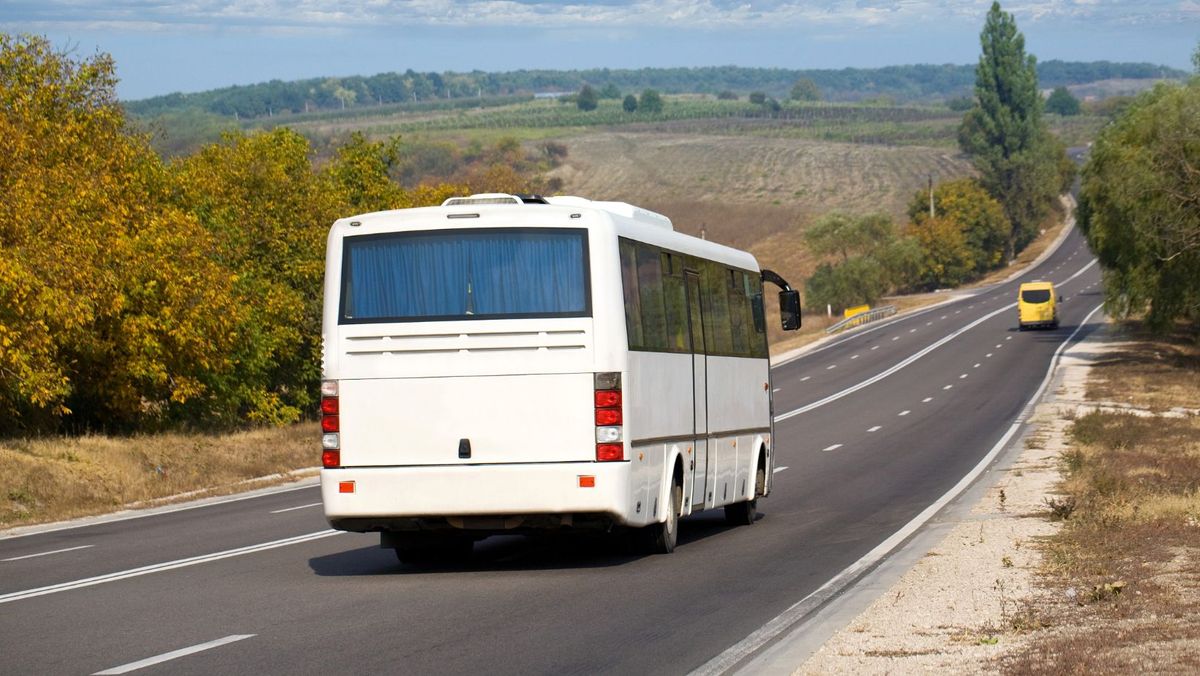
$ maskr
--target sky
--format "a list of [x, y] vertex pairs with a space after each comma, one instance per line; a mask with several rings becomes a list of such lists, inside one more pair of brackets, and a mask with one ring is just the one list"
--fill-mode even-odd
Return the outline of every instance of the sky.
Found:
[[[118, 95], [127, 100], [278, 79], [363, 75], [402, 70], [436, 71], [717, 66], [779, 67], [793, 69], [863, 67], [924, 63], [974, 64], [980, 52], [978, 36], [991, 0], [840, 0], [741, 2], [734, 0], [602, 0], [594, 3], [569, 0], [195, 0], [0, 0], [0, 32], [44, 34], [59, 49], [71, 50], [79, 59], [103, 51], [115, 57], [119, 76]], [[1002, 3], [1026, 37], [1026, 49], [1040, 60], [1148, 62], [1191, 70], [1190, 56], [1200, 37], [1200, 0], [1025, 0]]]

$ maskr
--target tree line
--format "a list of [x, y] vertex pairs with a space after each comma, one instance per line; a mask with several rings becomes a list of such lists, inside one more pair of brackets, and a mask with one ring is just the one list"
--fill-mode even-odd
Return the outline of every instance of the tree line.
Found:
[[399, 175], [415, 170], [402, 156], [400, 139], [373, 142], [355, 133], [336, 146], [327, 160], [315, 167], [310, 141], [286, 127], [255, 133], [232, 132], [192, 154], [167, 162], [154, 152], [146, 135], [133, 129], [115, 95], [114, 63], [107, 54], [79, 60], [53, 49], [45, 38], [0, 34], [0, 255], [0, 411], [13, 431], [93, 430], [132, 431], [184, 426], [215, 427], [292, 422], [313, 409], [320, 377], [320, 306], [325, 238], [331, 223], [339, 217], [376, 210], [433, 204], [476, 187], [517, 192], [540, 187], [523, 173], [566, 151], [551, 144], [534, 157], [513, 140], [455, 153], [442, 149], [429, 155], [446, 164], [443, 183], [402, 185]]
[[[721, 67], [562, 70], [521, 70], [498, 73], [480, 72], [391, 72], [368, 76], [316, 78], [285, 82], [279, 80], [194, 93], [177, 93], [124, 103], [131, 114], [148, 117], [191, 110], [244, 119], [329, 110], [349, 110], [395, 104], [410, 104], [440, 100], [477, 100], [481, 98], [550, 92], [577, 92], [585, 85], [601, 90], [610, 86], [629, 93], [651, 89], [664, 93], [741, 93], [762, 92], [777, 99], [802, 98], [807, 94], [793, 91], [798, 82], [810, 82], [826, 101], [854, 101], [884, 96], [897, 101], [937, 100], [963, 96], [971, 91], [974, 75], [972, 65], [921, 65], [876, 68], [812, 69]], [[1185, 78], [1183, 71], [1147, 63], [1079, 62], [1048, 61], [1037, 65], [1039, 79], [1049, 87], [1116, 78]]]

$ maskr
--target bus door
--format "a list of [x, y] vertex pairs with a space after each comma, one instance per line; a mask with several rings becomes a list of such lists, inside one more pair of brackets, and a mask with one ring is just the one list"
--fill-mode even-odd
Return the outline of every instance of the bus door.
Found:
[[709, 470], [707, 403], [707, 372], [700, 279], [695, 271], [685, 271], [686, 285], [689, 347], [692, 354], [692, 369], [694, 454], [693, 452], [694, 469], [691, 510], [697, 511], [708, 502], [706, 490]]

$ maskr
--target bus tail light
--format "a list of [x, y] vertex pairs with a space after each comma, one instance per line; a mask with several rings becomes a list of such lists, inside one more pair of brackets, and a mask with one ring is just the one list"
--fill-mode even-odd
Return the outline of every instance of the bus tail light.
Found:
[[322, 437], [322, 468], [340, 468], [340, 411], [338, 382], [334, 380], [327, 380], [321, 382], [321, 404], [320, 402]]
[[594, 410], [596, 453], [596, 461], [601, 462], [624, 461], [624, 456], [621, 376], [620, 372], [601, 372], [594, 375]]

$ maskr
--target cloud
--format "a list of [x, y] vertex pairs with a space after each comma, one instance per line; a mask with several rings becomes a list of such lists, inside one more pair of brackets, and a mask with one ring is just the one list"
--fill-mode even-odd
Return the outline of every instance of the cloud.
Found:
[[[909, 26], [953, 20], [980, 22], [991, 4], [986, 0], [890, 0], [769, 0], [763, 3], [738, 0], [603, 0], [595, 3], [576, 0], [195, 0], [167, 4], [158, 0], [17, 0], [0, 6], [0, 26], [66, 30], [97, 28], [135, 32], [218, 30], [260, 31], [266, 33], [325, 33], [331, 30], [405, 29], [432, 27], [539, 29], [602, 29], [659, 28], [705, 30], [732, 29], [851, 29], [867, 26]], [[1197, 0], [1151, 0], [1136, 3], [1111, 0], [1027, 0], [1006, 4], [1005, 9], [1015, 14], [1019, 22], [1061, 20], [1116, 24], [1194, 21], [1200, 12]]]

